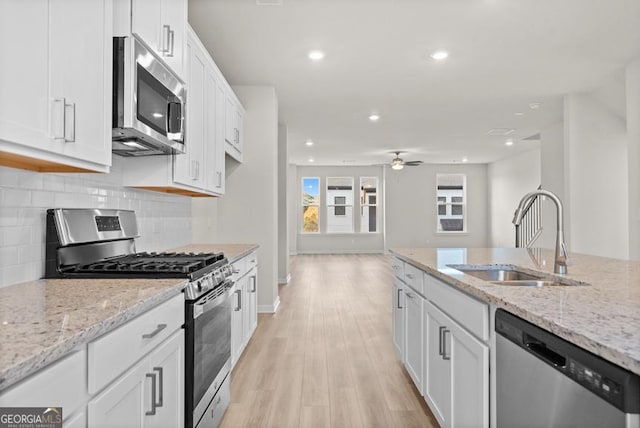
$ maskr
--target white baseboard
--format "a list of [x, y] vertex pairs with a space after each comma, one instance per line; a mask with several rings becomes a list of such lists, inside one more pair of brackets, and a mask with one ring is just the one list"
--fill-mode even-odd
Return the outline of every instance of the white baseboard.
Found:
[[278, 284], [288, 284], [291, 280], [291, 274], [286, 274], [288, 275], [284, 278], [279, 278], [278, 280]]
[[276, 313], [278, 308], [280, 304], [280, 300], [279, 295], [274, 302], [270, 305], [258, 305], [258, 312], [261, 313]]

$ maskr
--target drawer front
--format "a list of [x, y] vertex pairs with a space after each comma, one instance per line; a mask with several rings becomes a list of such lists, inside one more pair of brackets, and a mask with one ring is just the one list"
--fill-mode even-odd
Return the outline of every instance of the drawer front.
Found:
[[395, 276], [403, 280], [404, 280], [404, 262], [396, 258], [392, 258], [392, 268], [394, 276]]
[[487, 341], [489, 338], [489, 305], [461, 291], [457, 290], [452, 286], [441, 281], [428, 274], [424, 273], [425, 294], [426, 298], [450, 317], [474, 335], [482, 340]]
[[88, 389], [91, 394], [96, 393], [133, 365], [137, 361], [147, 354], [184, 324], [184, 296], [180, 294], [97, 339], [88, 344]]
[[405, 262], [404, 269], [404, 282], [417, 292], [424, 295], [423, 278], [423, 272], [419, 269]]
[[86, 395], [85, 388], [87, 376], [86, 351], [84, 346], [81, 350], [63, 358], [6, 390], [0, 393], [0, 407], [63, 407], [63, 418], [71, 415], [84, 404]]
[[243, 276], [246, 272], [246, 258], [242, 258], [238, 260], [231, 264], [232, 272], [232, 277], [231, 277], [234, 282], [236, 281]]

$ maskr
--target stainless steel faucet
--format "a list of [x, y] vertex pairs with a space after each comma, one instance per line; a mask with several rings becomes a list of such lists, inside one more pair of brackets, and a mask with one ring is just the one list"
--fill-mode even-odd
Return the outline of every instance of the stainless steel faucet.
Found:
[[564, 239], [563, 205], [558, 196], [551, 192], [546, 190], [538, 189], [527, 194], [522, 198], [514, 214], [513, 223], [514, 225], [519, 226], [525, 213], [525, 207], [531, 199], [539, 195], [549, 197], [554, 203], [557, 210], [557, 230], [555, 247], [554, 266], [554, 273], [563, 274], [567, 274], [567, 269], [568, 255]]

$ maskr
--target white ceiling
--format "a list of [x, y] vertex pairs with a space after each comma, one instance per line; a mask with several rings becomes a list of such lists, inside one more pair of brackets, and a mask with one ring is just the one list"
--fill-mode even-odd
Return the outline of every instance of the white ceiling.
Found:
[[[279, 122], [288, 126], [290, 162], [309, 166], [308, 157], [314, 158], [316, 165], [359, 165], [391, 162], [393, 150], [405, 151], [404, 160], [420, 159], [428, 163], [460, 162], [464, 156], [472, 163], [488, 163], [534, 147], [539, 143], [519, 141], [562, 119], [562, 96], [567, 93], [596, 90], [603, 81], [619, 75], [624, 66], [640, 55], [640, 0], [283, 0], [281, 6], [258, 6], [255, 0], [189, 0], [189, 20], [231, 85], [273, 85], [279, 100]], [[450, 50], [450, 58], [440, 63], [427, 56], [437, 49]], [[490, 128], [512, 128], [516, 130], [508, 137], [487, 135]], [[319, 63], [308, 60], [307, 53], [315, 48], [327, 53]], [[371, 123], [367, 118], [373, 111], [382, 115], [378, 123]], [[503, 145], [507, 137], [515, 140], [513, 147]], [[539, 110], [529, 109], [529, 103], [541, 103]], [[309, 138], [316, 143], [311, 149], [303, 143]]]

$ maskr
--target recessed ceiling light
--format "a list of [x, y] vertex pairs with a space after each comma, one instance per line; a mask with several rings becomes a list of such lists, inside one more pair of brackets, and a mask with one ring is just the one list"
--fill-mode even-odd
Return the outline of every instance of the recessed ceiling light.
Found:
[[307, 140], [305, 143], [306, 146], [310, 146], [309, 147], [314, 145], [314, 142], [311, 140]]
[[529, 104], [530, 109], [535, 110], [539, 109], [541, 107], [541, 103], [535, 102]]
[[468, 162], [468, 158], [464, 157], [462, 159], [463, 164], [464, 163]]
[[321, 51], [317, 50], [315, 50], [309, 52], [308, 57], [312, 60], [317, 61], [322, 59], [325, 57], [325, 53]]
[[510, 139], [506, 141], [505, 144], [507, 146], [512, 146], [514, 144], [513, 140]]
[[447, 51], [441, 50], [437, 50], [430, 54], [430, 57], [435, 60], [440, 61], [445, 59], [448, 58], [449, 54]]
[[313, 158], [309, 158], [308, 161], [308, 162], [313, 163], [314, 161], [314, 159]]
[[377, 114], [372, 114], [369, 116], [369, 120], [373, 122], [375, 122], [379, 120], [380, 118], [381, 117]]

